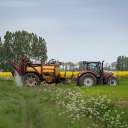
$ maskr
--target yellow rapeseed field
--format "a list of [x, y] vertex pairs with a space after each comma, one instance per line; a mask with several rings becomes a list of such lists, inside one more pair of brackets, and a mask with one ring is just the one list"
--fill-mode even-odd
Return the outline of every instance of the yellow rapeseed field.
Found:
[[125, 78], [126, 76], [128, 79], [128, 71], [113, 71], [113, 72], [116, 76]]
[[10, 72], [0, 72], [0, 75], [4, 75], [11, 76], [13, 74]]
[[[128, 77], [128, 71], [113, 71], [114, 74], [119, 77]], [[79, 72], [77, 71], [74, 72], [68, 71], [66, 71], [66, 76], [71, 76], [73, 73], [75, 77]], [[11, 72], [0, 72], [0, 76], [1, 75], [11, 76], [12, 75]], [[62, 77], [65, 75], [65, 71], [61, 71], [60, 73]]]
[[[75, 77], [79, 72], [77, 71], [74, 72], [68, 71], [66, 71], [66, 76], [71, 76], [73, 73]], [[61, 77], [64, 77], [65, 73], [65, 71], [61, 71], [60, 73]]]
[[[74, 72], [68, 71], [66, 72], [66, 76], [71, 76], [73, 72], [74, 75], [76, 75], [80, 72], [76, 71]], [[10, 72], [0, 72], [0, 75], [8, 75], [6, 76], [10, 75], [9, 76], [13, 74]], [[65, 75], [65, 71], [61, 71], [60, 73], [62, 77], [63, 76]]]
[[[125, 78], [126, 76], [128, 79], [128, 71], [112, 71], [116, 76]], [[80, 72], [76, 71], [74, 72], [68, 71], [66, 72], [66, 76], [71, 76], [73, 72], [74, 76], [75, 76]], [[64, 76], [65, 72], [63, 71], [60, 72], [61, 76]]]

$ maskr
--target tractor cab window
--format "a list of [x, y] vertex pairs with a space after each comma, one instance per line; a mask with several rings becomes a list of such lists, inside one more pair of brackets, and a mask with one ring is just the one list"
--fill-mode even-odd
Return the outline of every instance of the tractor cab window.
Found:
[[97, 77], [100, 77], [100, 70], [99, 63], [89, 63], [88, 66], [88, 70], [92, 71], [96, 73]]
[[87, 70], [87, 64], [84, 65], [84, 70]]

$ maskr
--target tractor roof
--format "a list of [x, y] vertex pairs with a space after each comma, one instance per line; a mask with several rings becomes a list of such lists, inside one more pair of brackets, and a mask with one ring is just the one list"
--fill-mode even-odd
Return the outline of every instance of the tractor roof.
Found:
[[88, 63], [102, 63], [99, 61], [83, 61], [83, 64]]

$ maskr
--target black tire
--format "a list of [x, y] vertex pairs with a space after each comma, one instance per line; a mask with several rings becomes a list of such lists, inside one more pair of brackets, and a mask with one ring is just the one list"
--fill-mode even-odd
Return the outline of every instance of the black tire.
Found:
[[33, 87], [41, 85], [40, 84], [40, 80], [38, 76], [34, 73], [27, 73], [23, 78], [23, 86]]
[[83, 74], [79, 79], [79, 86], [95, 86], [97, 82], [96, 78], [93, 74], [89, 73], [85, 73], [87, 74]]
[[119, 81], [117, 77], [113, 76], [112, 76], [108, 78], [107, 84], [110, 85], [114, 86], [115, 85], [119, 85]]

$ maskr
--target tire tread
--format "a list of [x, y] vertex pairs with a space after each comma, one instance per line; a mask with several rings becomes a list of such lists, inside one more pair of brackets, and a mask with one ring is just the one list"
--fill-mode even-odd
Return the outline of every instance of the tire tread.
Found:
[[87, 77], [88, 76], [93, 78], [93, 86], [96, 86], [97, 81], [95, 76], [94, 75], [90, 73], [85, 73], [87, 74], [83, 74], [79, 79], [79, 86], [83, 86], [84, 85], [84, 81], [85, 77]]

